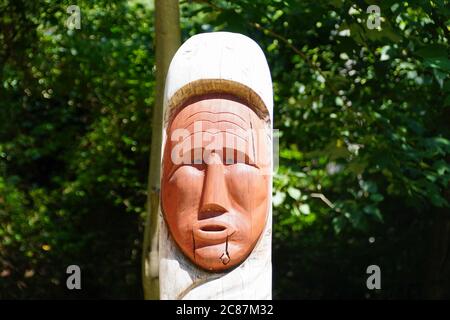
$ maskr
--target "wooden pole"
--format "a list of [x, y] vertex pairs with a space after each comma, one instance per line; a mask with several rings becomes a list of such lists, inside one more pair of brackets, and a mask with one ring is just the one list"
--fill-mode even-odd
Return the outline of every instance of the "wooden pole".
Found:
[[164, 85], [168, 68], [172, 58], [180, 44], [180, 36], [179, 7], [178, 0], [155, 0], [156, 66], [156, 96], [153, 114], [152, 125], [152, 135], [148, 184], [147, 213], [145, 224], [142, 260], [142, 279], [145, 299], [159, 299], [159, 275], [158, 267], [159, 263], [158, 254], [158, 238], [159, 216], [158, 212], [160, 192], [160, 176], [163, 110], [164, 92]]
[[272, 183], [272, 149], [273, 97], [270, 72], [263, 52], [254, 41], [243, 35], [225, 32], [198, 34], [183, 44], [174, 56], [167, 75], [164, 100], [165, 110], [163, 126], [163, 152], [161, 176], [160, 231], [159, 237], [160, 279], [160, 299], [271, 299], [271, 255], [272, 205], [271, 201]]

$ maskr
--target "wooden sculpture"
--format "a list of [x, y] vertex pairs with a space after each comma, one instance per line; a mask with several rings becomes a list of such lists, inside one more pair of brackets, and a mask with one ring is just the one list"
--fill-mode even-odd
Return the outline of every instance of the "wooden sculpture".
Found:
[[196, 35], [184, 43], [176, 53], [170, 65], [166, 81], [161, 184], [160, 267], [160, 299], [271, 299], [271, 201], [272, 179], [272, 86], [270, 72], [263, 52], [254, 41], [240, 34], [217, 32]]

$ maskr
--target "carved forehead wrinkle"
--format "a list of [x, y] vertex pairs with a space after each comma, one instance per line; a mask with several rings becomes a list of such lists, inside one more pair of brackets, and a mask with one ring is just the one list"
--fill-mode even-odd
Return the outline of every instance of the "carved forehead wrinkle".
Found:
[[[224, 145], [226, 145], [225, 143], [226, 139], [230, 139], [232, 140], [236, 138], [246, 143], [250, 143], [251, 139], [252, 141], [252, 136], [251, 132], [242, 131], [242, 130], [237, 131], [215, 130], [213, 129], [209, 131], [203, 131], [201, 132], [202, 134], [201, 138], [207, 141], [207, 142], [218, 135], [222, 135], [222, 140], [221, 140]], [[197, 132], [191, 131], [190, 131], [189, 135], [184, 138], [182, 142], [183, 142], [189, 139], [192, 140]]]
[[202, 126], [205, 130], [209, 127], [228, 127], [227, 123], [245, 130], [251, 129], [252, 111], [245, 105], [234, 101], [222, 99], [210, 99], [206, 100], [201, 100], [186, 107], [177, 114], [170, 127], [171, 130], [190, 127], [197, 121], [203, 121]]
[[[202, 135], [202, 143], [209, 144], [212, 136], [222, 135], [222, 143], [227, 143], [227, 138], [231, 142], [235, 149], [240, 149], [244, 147], [247, 154], [251, 154], [251, 158], [256, 159], [257, 163], [266, 162], [268, 149], [265, 140], [261, 142], [261, 133], [267, 134], [267, 130], [266, 123], [249, 107], [239, 102], [232, 100], [218, 98], [201, 100], [191, 104], [182, 109], [174, 118], [172, 122], [169, 126], [169, 136], [177, 129], [186, 129], [189, 135], [184, 137], [182, 143], [189, 140], [194, 144], [194, 132], [201, 132], [207, 135]], [[175, 142], [170, 139], [167, 141], [169, 150], [181, 141]], [[245, 144], [242, 146], [234, 145], [239, 140]], [[235, 134], [230, 135], [228, 130]]]

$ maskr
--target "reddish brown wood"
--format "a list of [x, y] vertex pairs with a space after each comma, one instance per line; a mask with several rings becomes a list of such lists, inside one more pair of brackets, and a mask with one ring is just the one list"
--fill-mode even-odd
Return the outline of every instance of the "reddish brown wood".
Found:
[[258, 117], [254, 111], [238, 100], [224, 96], [204, 97], [185, 106], [173, 117], [167, 128], [167, 140], [164, 151], [161, 187], [162, 211], [172, 237], [183, 253], [196, 265], [206, 270], [219, 272], [237, 266], [249, 255], [260, 237], [266, 223], [269, 210], [270, 176], [267, 174], [271, 159], [267, 137], [266, 123]]

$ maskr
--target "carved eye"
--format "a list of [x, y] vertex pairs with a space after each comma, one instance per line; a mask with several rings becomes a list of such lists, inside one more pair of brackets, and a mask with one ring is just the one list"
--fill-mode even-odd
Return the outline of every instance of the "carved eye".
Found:
[[205, 168], [205, 164], [202, 158], [195, 158], [192, 164], [186, 164], [197, 169], [198, 170], [204, 170]]
[[205, 170], [205, 162], [204, 164], [201, 160], [200, 163], [197, 163], [195, 162], [189, 166], [196, 168], [196, 169], [201, 171]]
[[[173, 178], [171, 177], [180, 169], [184, 167], [185, 168], [187, 167], [194, 168], [199, 171], [204, 171], [206, 167], [205, 163], [204, 162], [200, 160], [201, 161], [195, 161], [192, 163], [184, 163], [174, 166], [169, 174], [169, 178]], [[198, 162], [200, 163], [195, 163]]]

